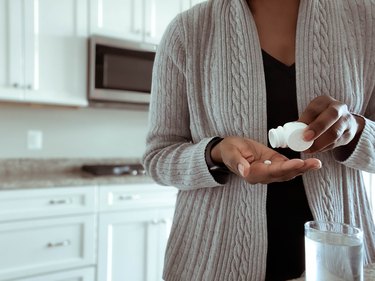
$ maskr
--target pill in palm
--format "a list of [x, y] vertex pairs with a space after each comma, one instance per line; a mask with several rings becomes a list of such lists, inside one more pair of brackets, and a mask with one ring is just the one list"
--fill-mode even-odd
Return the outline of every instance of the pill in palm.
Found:
[[264, 164], [269, 165], [273, 163], [269, 160], [265, 160], [264, 163]]

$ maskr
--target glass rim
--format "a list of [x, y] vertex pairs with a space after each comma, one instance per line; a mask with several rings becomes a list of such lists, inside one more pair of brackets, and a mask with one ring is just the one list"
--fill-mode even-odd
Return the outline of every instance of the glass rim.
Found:
[[[363, 236], [363, 232], [359, 227], [344, 223], [331, 221], [321, 221], [317, 220], [319, 221], [309, 221], [305, 222], [304, 227], [305, 232], [307, 231], [323, 233], [327, 233], [344, 235], [350, 237], [356, 237], [360, 236], [361, 237]], [[349, 230], [346, 232], [340, 232], [336, 230], [332, 229], [319, 229], [318, 226], [320, 225], [331, 226], [344, 227], [340, 229], [344, 229]]]

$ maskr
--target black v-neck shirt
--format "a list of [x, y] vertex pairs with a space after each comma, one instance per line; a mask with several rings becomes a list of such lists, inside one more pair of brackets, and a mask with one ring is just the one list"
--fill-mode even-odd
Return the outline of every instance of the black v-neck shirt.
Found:
[[[286, 280], [299, 277], [305, 271], [304, 242], [304, 223], [313, 219], [307, 200], [302, 179], [302, 177], [298, 176], [292, 180], [285, 182], [279, 182], [268, 184], [267, 201], [267, 218], [268, 242], [266, 280], [273, 281]], [[284, 124], [298, 119], [298, 113], [296, 97], [296, 82], [295, 65], [287, 66], [262, 50], [266, 85], [267, 99], [267, 126], [268, 130]], [[291, 159], [300, 157], [299, 153], [286, 148], [282, 149], [274, 149]]]

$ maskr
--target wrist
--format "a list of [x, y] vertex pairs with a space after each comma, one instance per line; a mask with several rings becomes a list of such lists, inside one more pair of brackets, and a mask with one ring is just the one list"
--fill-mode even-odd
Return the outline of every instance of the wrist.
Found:
[[[223, 139], [224, 138], [216, 137], [211, 140], [208, 144], [206, 148], [205, 155], [206, 161], [208, 168], [211, 172], [224, 172], [228, 174], [229, 170], [222, 162], [220, 154], [220, 149], [219, 151], [218, 146]], [[215, 146], [217, 148], [214, 150]], [[215, 158], [212, 156], [216, 156]]]
[[221, 164], [223, 163], [221, 155], [220, 146], [220, 144], [223, 139], [224, 138], [220, 138], [212, 144], [210, 151], [210, 156], [212, 160], [213, 163], [217, 164]]

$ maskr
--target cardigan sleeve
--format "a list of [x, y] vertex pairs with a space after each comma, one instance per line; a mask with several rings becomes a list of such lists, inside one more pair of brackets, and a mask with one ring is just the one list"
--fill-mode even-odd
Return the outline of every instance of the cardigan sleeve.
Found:
[[208, 143], [212, 140], [214, 136], [202, 139], [197, 142], [193, 142], [190, 129], [189, 101], [187, 95], [186, 64], [187, 56], [183, 40], [182, 16], [178, 15], [169, 25], [158, 47], [154, 63], [149, 118], [148, 133], [146, 139], [146, 149], [141, 160], [147, 172], [158, 184], [174, 186], [182, 190], [188, 190], [222, 185], [215, 180], [209, 170], [205, 158], [205, 150]]
[[[341, 163], [347, 166], [355, 169], [359, 169], [371, 173], [375, 173], [375, 88], [371, 95], [367, 105], [365, 113], [362, 117], [363, 117], [365, 121], [365, 125], [363, 130], [359, 138], [357, 145], [353, 151], [345, 160], [341, 161]], [[334, 152], [336, 159], [340, 158], [337, 152], [339, 150], [335, 149]]]

